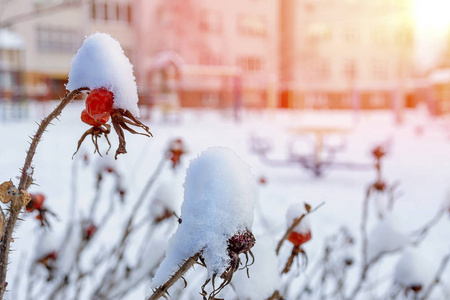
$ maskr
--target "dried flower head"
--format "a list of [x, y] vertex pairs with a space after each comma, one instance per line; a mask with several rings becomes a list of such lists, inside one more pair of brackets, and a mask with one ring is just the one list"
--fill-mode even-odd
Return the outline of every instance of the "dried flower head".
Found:
[[[214, 282], [216, 275], [213, 275], [213, 290], [208, 298], [206, 297], [207, 293], [205, 290], [206, 285], [209, 283], [210, 279], [206, 280], [206, 281], [202, 287], [202, 294], [204, 299], [214, 299], [217, 294], [230, 283], [232, 279], [234, 274], [239, 268], [241, 261], [239, 255], [241, 254], [245, 254], [246, 262], [242, 269], [247, 268], [247, 276], [249, 276], [249, 271], [248, 266], [251, 266], [254, 262], [254, 257], [251, 249], [254, 245], [256, 240], [253, 234], [250, 230], [246, 229], [245, 231], [239, 232], [231, 237], [228, 241], [228, 245], [227, 249], [230, 260], [228, 267], [220, 276], [223, 280], [219, 287], [216, 290]], [[248, 257], [249, 253], [252, 258], [252, 262], [248, 264], [249, 259]], [[203, 259], [200, 257], [201, 261]]]

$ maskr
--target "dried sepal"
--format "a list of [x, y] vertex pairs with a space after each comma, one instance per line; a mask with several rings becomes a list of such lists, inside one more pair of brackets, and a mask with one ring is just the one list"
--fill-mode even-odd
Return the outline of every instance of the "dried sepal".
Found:
[[108, 143], [109, 147], [106, 153], [108, 153], [111, 147], [111, 144], [108, 138], [108, 135], [111, 131], [111, 126], [107, 124], [103, 124], [100, 126], [96, 126], [92, 127], [85, 132], [79, 140], [78, 143], [77, 148], [75, 152], [72, 157], [78, 152], [83, 142], [88, 135], [91, 135], [91, 138], [95, 148], [95, 152], [99, 153], [100, 156], [102, 156], [99, 149], [98, 144], [98, 138], [101, 138], [102, 134], [104, 136]]
[[21, 196], [22, 204], [23, 208], [26, 208], [28, 204], [31, 200], [31, 196], [30, 195], [27, 191], [23, 190], [21, 192]]
[[[123, 154], [127, 153], [125, 137], [124, 133], [124, 129], [133, 134], [138, 134], [150, 137], [152, 137], [152, 133], [149, 131], [149, 127], [144, 124], [135, 118], [129, 111], [121, 109], [114, 109], [111, 115], [111, 120], [114, 128], [118, 136], [119, 142], [119, 146], [116, 151], [115, 160], [119, 154]], [[130, 127], [129, 125], [138, 127], [142, 128], [145, 132], [139, 132]]]
[[11, 180], [9, 181], [3, 182], [0, 186], [0, 201], [5, 204], [10, 202], [14, 199], [15, 195], [12, 195], [16, 192], [10, 189], [15, 187], [12, 181]]

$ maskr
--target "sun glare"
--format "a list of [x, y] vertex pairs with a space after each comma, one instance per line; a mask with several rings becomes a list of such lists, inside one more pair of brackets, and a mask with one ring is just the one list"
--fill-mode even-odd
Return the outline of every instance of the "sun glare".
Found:
[[441, 30], [445, 30], [449, 26], [450, 22], [450, 0], [415, 0], [415, 19], [418, 26], [424, 27], [430, 29]]

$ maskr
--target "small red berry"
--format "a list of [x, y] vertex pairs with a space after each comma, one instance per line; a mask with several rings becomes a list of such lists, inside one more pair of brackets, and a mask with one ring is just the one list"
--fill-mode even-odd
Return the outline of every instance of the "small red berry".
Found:
[[112, 109], [114, 96], [113, 93], [103, 88], [95, 89], [90, 92], [86, 100], [86, 108], [88, 113], [91, 117], [95, 119], [99, 119], [103, 118], [107, 116], [109, 117]]
[[40, 210], [42, 207], [45, 200], [45, 196], [43, 194], [37, 193], [39, 194], [30, 194], [31, 200], [28, 204], [27, 203], [26, 210], [29, 212], [31, 212], [35, 210]]
[[86, 109], [85, 108], [82, 112], [81, 116], [81, 120], [85, 123], [92, 126], [97, 127], [98, 127], [104, 124], [109, 121], [110, 116], [106, 116], [99, 119], [94, 119], [96, 118], [91, 117]]
[[90, 224], [86, 229], [83, 235], [83, 236], [85, 240], [90, 240], [95, 233], [97, 229], [97, 228], [94, 224]]
[[261, 185], [265, 185], [267, 182], [266, 178], [263, 176], [262, 176], [259, 178], [259, 182]]
[[375, 158], [379, 160], [380, 159], [384, 156], [386, 155], [386, 150], [382, 147], [384, 146], [379, 146], [375, 147], [372, 151], [372, 154]]
[[44, 195], [39, 193], [40, 194], [36, 194], [34, 198], [34, 205], [35, 209], [41, 209], [43, 204], [45, 200], [45, 196]]
[[380, 180], [376, 182], [373, 185], [373, 186], [376, 190], [381, 192], [385, 190], [387, 186], [385, 181]]
[[57, 253], [54, 251], [50, 252], [46, 257], [48, 259], [50, 259], [55, 260], [57, 257]]
[[290, 242], [294, 244], [294, 246], [299, 246], [307, 242], [312, 239], [311, 231], [309, 231], [305, 233], [298, 233], [294, 231], [292, 231], [289, 236], [288, 239]]

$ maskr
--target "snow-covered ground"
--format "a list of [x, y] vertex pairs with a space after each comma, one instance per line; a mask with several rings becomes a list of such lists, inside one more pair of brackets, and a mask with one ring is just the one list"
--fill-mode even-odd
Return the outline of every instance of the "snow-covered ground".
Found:
[[[366, 189], [376, 178], [375, 170], [326, 169], [322, 177], [317, 177], [297, 164], [276, 167], [264, 164], [250, 149], [251, 136], [258, 136], [270, 140], [273, 147], [268, 156], [274, 159], [287, 159], [288, 145], [295, 140], [298, 151], [310, 150], [309, 137], [297, 134], [293, 128], [318, 127], [330, 127], [346, 129], [346, 148], [336, 155], [336, 161], [349, 162], [372, 163], [371, 149], [380, 143], [389, 142], [388, 154], [383, 163], [385, 179], [388, 183], [398, 181], [401, 194], [395, 205], [393, 221], [400, 232], [412, 232], [430, 219], [440, 208], [450, 188], [450, 138], [443, 119], [432, 119], [422, 110], [406, 111], [403, 125], [395, 125], [392, 113], [387, 111], [360, 112], [357, 116], [348, 111], [272, 111], [260, 110], [244, 111], [241, 122], [234, 122], [232, 111], [210, 111], [198, 109], [182, 111], [178, 122], [164, 122], [160, 112], [154, 111], [150, 120], [141, 120], [151, 128], [154, 138], [126, 134], [128, 154], [119, 156], [116, 163], [129, 198], [136, 198], [163, 155], [169, 142], [180, 137], [189, 151], [182, 159], [182, 168], [175, 173], [167, 166], [159, 181], [170, 180], [177, 196], [178, 212], [182, 202], [185, 171], [190, 161], [210, 146], [225, 146], [231, 149], [250, 166], [256, 178], [264, 177], [267, 183], [260, 185], [253, 232], [256, 237], [256, 248], [260, 239], [264, 245], [275, 245], [286, 229], [286, 210], [291, 204], [306, 202], [313, 207], [326, 203], [310, 216], [313, 239], [304, 246], [310, 263], [304, 275], [295, 270], [281, 278], [281, 282], [296, 276], [285, 297], [292, 300], [307, 280], [316, 281], [307, 275], [322, 257], [325, 242], [343, 226], [348, 227], [357, 242], [353, 250], [356, 265], [350, 269], [350, 290], [358, 275], [361, 212]], [[79, 138], [88, 127], [79, 117], [85, 103], [77, 102], [69, 105], [54, 126], [50, 126], [37, 150], [34, 162], [35, 169], [34, 176], [37, 185], [31, 187], [30, 192], [43, 192], [47, 198], [46, 203], [59, 217], [59, 221], [49, 217], [55, 234], [69, 218], [88, 215], [88, 204], [94, 197], [96, 179], [94, 169], [96, 155], [92, 155], [94, 148], [88, 137], [79, 153], [72, 159]], [[17, 183], [16, 177], [23, 163], [30, 136], [37, 128], [35, 122], [51, 109], [51, 105], [36, 104], [31, 104], [29, 119], [0, 123], [0, 135], [3, 139], [0, 154], [1, 182], [11, 179]], [[25, 215], [15, 234], [8, 276], [9, 299], [22, 299], [27, 283], [26, 275], [42, 230], [32, 215]], [[418, 250], [426, 256], [432, 275], [443, 256], [450, 251], [450, 224], [447, 215], [431, 231]], [[380, 287], [364, 295], [379, 296], [394, 279], [395, 267], [401, 255], [397, 254], [384, 260], [370, 272], [370, 283], [381, 281]], [[188, 286], [183, 295], [184, 299], [197, 299], [205, 278], [196, 275], [207, 276], [205, 271], [197, 267], [187, 275]], [[272, 259], [256, 256], [257, 283], [263, 287], [280, 285], [273, 278], [273, 272], [266, 277], [262, 275], [264, 267], [257, 264], [266, 262], [269, 270]], [[118, 218], [99, 237], [98, 244], [105, 244], [116, 239], [124, 222]], [[142, 299], [151, 293], [151, 281], [146, 281], [129, 294], [127, 299]], [[241, 282], [245, 276], [240, 276], [235, 288], [243, 287], [247, 291], [239, 296], [255, 299], [268, 296], [250, 292], [253, 287]], [[163, 252], [175, 227], [166, 230], [154, 252]], [[286, 243], [282, 249], [279, 264], [281, 270], [292, 248]], [[376, 207], [373, 201], [370, 205], [369, 233], [374, 228]], [[230, 286], [222, 293], [227, 300], [237, 296]], [[450, 287], [450, 267], [444, 275], [444, 283]], [[90, 165], [84, 166], [82, 159], [85, 153], [89, 154]], [[99, 143], [103, 154], [107, 148], [106, 141], [100, 138]], [[118, 146], [113, 132], [110, 137], [113, 150]], [[267, 255], [267, 249], [254, 249], [256, 254]], [[120, 207], [125, 214], [133, 205]], [[436, 299], [442, 299], [441, 289], [437, 289]], [[370, 247], [377, 247], [378, 240], [369, 242]], [[100, 210], [106, 206], [104, 200], [99, 205]], [[155, 194], [157, 183], [150, 192]], [[332, 136], [328, 142], [337, 141]], [[138, 209], [148, 210], [147, 206]]]

